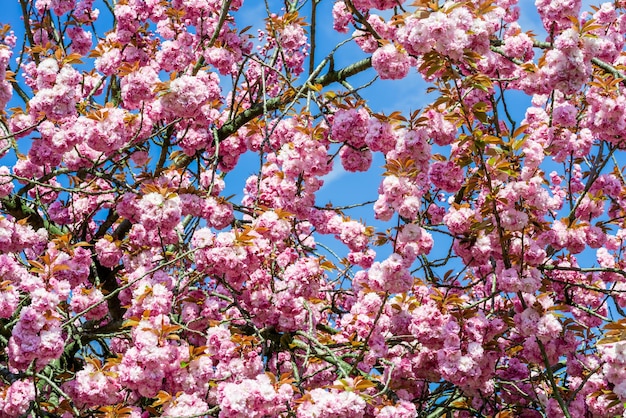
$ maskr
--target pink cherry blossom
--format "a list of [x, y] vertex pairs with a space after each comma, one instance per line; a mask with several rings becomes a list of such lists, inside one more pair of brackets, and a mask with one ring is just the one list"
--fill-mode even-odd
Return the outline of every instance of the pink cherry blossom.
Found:
[[402, 79], [408, 75], [410, 64], [410, 60], [408, 56], [405, 52], [399, 51], [397, 47], [392, 44], [388, 44], [376, 50], [372, 56], [372, 65], [382, 79], [393, 79], [391, 80]]

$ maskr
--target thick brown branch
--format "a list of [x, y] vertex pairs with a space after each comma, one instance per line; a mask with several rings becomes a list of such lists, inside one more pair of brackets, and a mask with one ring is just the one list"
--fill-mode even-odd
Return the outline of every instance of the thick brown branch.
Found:
[[[286, 104], [284, 97], [275, 97], [260, 103], [255, 104], [226, 123], [217, 130], [217, 137], [219, 141], [222, 141], [239, 130], [243, 126], [255, 118], [260, 116], [265, 112], [270, 112], [275, 110]], [[311, 86], [316, 85], [327, 86], [335, 82], [339, 82], [368, 69], [371, 67], [371, 59], [369, 57], [336, 71], [331, 71], [321, 76], [314, 79], [310, 84]], [[305, 96], [310, 89], [307, 85], [294, 90], [299, 93], [289, 100], [294, 100]], [[180, 158], [177, 167], [183, 167], [187, 166], [193, 157]]]
[[[276, 97], [268, 100], [263, 103], [258, 103], [238, 115], [233, 119], [222, 126], [217, 132], [217, 138], [221, 141], [228, 137], [239, 130], [244, 125], [255, 118], [263, 114], [264, 110], [268, 111], [272, 111], [277, 109], [284, 104], [282, 97]], [[332, 71], [322, 76], [315, 78], [311, 84], [314, 85], [318, 84], [325, 87], [333, 83], [346, 79], [371, 67], [371, 58], [367, 58], [337, 71]], [[309, 89], [307, 86], [296, 91], [302, 91], [301, 98]]]

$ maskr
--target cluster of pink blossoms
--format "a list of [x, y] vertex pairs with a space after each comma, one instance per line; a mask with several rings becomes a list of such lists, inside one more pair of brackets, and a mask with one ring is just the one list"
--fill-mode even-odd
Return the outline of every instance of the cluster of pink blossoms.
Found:
[[26, 379], [28, 380], [18, 380], [3, 388], [0, 392], [0, 417], [5, 418], [20, 416], [28, 411], [31, 403], [36, 397], [36, 390], [32, 380]]

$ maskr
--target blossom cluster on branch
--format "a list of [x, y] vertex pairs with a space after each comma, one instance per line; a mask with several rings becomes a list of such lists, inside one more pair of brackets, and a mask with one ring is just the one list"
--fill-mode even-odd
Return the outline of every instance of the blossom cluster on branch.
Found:
[[[618, 0], [583, 9], [580, 0], [536, 0], [542, 36], [523, 27], [517, 0], [335, 0], [245, 1], [241, 0], [16, 0], [23, 17], [0, 28], [0, 281], [0, 416], [205, 417], [544, 417], [626, 417], [626, 117], [626, 6]], [[383, 114], [367, 92], [379, 84], [405, 86], [407, 78], [423, 80], [423, 90], [406, 91], [422, 109]], [[338, 207], [319, 198], [322, 187], [331, 187], [352, 203]], [[242, 28], [240, 21], [259, 16], [254, 27]], [[328, 180], [342, 170], [348, 173], [330, 185]], [[321, 34], [331, 21], [334, 35]], [[367, 202], [366, 191], [378, 196]]]

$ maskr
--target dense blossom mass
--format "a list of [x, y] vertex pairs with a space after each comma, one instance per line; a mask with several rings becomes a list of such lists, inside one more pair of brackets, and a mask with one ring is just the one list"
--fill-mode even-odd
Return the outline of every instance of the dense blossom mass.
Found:
[[[580, 0], [539, 0], [522, 11], [516, 0], [287, 0], [6, 0], [21, 14], [0, 26], [0, 417], [317, 417], [626, 417], [626, 49], [626, 5], [619, 1], [583, 7]], [[377, 97], [383, 88], [403, 92], [393, 99]]]

